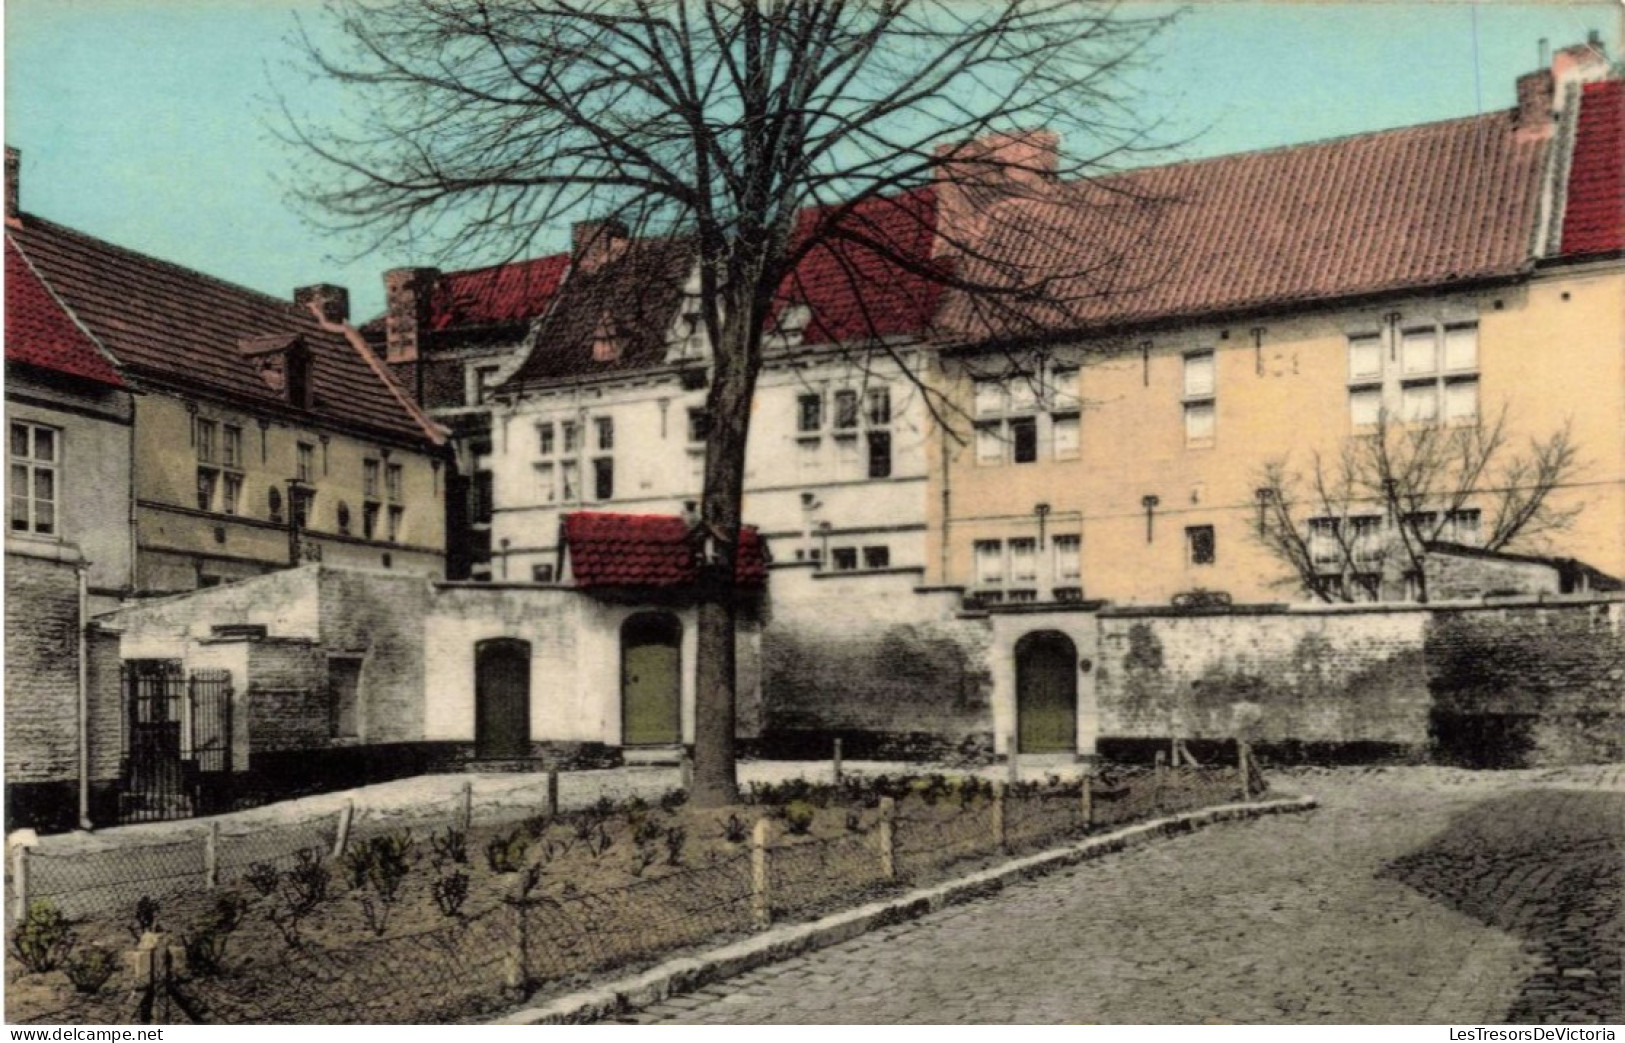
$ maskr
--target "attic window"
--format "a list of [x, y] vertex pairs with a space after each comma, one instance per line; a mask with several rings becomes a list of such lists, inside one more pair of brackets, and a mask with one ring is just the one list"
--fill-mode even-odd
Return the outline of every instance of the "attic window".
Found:
[[806, 327], [810, 319], [810, 308], [803, 303], [787, 304], [779, 314], [776, 324], [776, 332], [790, 346], [798, 346], [802, 341]]
[[300, 409], [311, 409], [313, 401], [313, 359], [302, 338], [296, 335], [277, 335], [267, 337], [245, 338], [239, 341], [239, 350], [250, 362], [261, 379], [269, 389], [280, 394], [290, 405]]
[[610, 317], [606, 314], [600, 319], [593, 336], [592, 357], [595, 362], [611, 362], [620, 359], [620, 344]]

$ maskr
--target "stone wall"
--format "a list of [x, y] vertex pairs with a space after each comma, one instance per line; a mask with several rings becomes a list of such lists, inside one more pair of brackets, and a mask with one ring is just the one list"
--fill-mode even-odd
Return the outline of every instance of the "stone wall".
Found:
[[292, 750], [314, 750], [330, 745], [328, 699], [324, 653], [319, 645], [302, 639], [268, 639], [248, 644], [248, 679], [247, 698], [250, 769], [256, 769], [255, 758], [258, 754]]
[[70, 563], [14, 554], [6, 554], [5, 727], [5, 779], [7, 784], [48, 782], [77, 778], [77, 736], [79, 595], [76, 568]]
[[984, 619], [959, 619], [957, 592], [915, 593], [921, 574], [916, 570], [852, 574], [816, 572], [807, 567], [774, 568], [762, 645], [764, 708], [763, 750], [771, 754], [828, 756], [831, 738], [842, 736], [849, 756], [922, 754], [989, 749], [993, 730], [988, 650], [992, 632]]
[[432, 584], [421, 577], [323, 569], [321, 574], [320, 633], [328, 656], [357, 656], [363, 659], [358, 692], [360, 738], [369, 743], [397, 743], [423, 739], [425, 669], [424, 624], [433, 595]]
[[1529, 605], [1460, 610], [1441, 609], [1433, 615], [1426, 636], [1436, 757], [1444, 761], [1480, 767], [1553, 764], [1618, 760], [1625, 756], [1625, 601]]
[[1433, 552], [1425, 557], [1429, 601], [1436, 603], [1456, 599], [1466, 599], [1498, 594], [1536, 595], [1560, 593], [1561, 581], [1557, 568], [1549, 562], [1522, 560], [1515, 557], [1468, 553]]

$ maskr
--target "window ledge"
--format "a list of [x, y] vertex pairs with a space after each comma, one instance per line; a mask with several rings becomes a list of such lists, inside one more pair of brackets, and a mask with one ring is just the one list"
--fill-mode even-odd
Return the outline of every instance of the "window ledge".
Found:
[[85, 559], [77, 544], [63, 541], [60, 537], [35, 534], [7, 533], [5, 553], [45, 560], [49, 560], [72, 564], [84, 563]]

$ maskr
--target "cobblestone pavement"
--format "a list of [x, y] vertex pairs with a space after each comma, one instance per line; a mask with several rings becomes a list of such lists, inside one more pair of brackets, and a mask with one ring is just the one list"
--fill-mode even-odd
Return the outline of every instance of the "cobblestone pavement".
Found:
[[1319, 812], [1222, 826], [1102, 859], [809, 956], [757, 970], [626, 1018], [639, 1023], [1204, 1023], [1494, 1023], [1508, 1020], [1573, 1023], [1621, 1020], [1621, 863], [1625, 853], [1625, 772], [1614, 768], [1476, 774], [1429, 768], [1323, 771], [1276, 777], [1275, 791], [1310, 792], [1323, 801]]

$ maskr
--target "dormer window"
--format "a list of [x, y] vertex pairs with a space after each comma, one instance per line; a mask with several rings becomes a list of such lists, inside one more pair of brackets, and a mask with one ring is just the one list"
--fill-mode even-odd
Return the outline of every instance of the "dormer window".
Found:
[[802, 344], [806, 328], [811, 318], [810, 308], [803, 303], [794, 303], [785, 305], [778, 315], [775, 324], [775, 333], [783, 342], [786, 347], [796, 347]]
[[278, 393], [294, 408], [307, 410], [312, 408], [314, 400], [313, 381], [314, 360], [302, 337], [295, 335], [278, 335], [266, 337], [246, 338], [239, 341], [239, 350], [253, 364], [258, 375], [268, 388]]
[[595, 362], [611, 362], [620, 359], [620, 342], [611, 317], [606, 313], [600, 319], [593, 336], [592, 357]]

